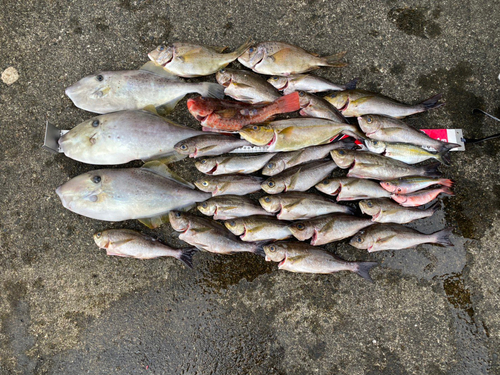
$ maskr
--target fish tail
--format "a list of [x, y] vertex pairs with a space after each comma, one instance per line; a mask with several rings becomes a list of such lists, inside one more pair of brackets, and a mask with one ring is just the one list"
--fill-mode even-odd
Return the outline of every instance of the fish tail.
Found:
[[264, 245], [268, 243], [269, 243], [269, 241], [265, 241], [261, 243], [257, 243], [256, 246], [252, 251], [255, 255], [259, 255], [260, 256], [265, 257], [265, 252], [263, 248]]
[[439, 184], [443, 186], [452, 187], [454, 183], [454, 181], [450, 179], [440, 179], [438, 182]]
[[224, 97], [224, 87], [218, 84], [209, 82], [204, 82], [200, 84], [200, 88], [198, 92], [201, 96], [206, 97], [212, 97], [216, 98], [221, 99]]
[[230, 53], [234, 59], [235, 59], [241, 56], [248, 48], [252, 46], [254, 42], [252, 38], [248, 38], [246, 42], [244, 43], [234, 51], [235, 52]]
[[196, 248], [187, 248], [189, 249], [185, 249], [181, 250], [181, 254], [179, 258], [180, 262], [181, 261], [187, 266], [192, 269], [193, 267], [192, 258], [194, 254], [198, 251]]
[[446, 186], [442, 188], [441, 193], [446, 194], [452, 196], [454, 196], [455, 195], [451, 189], [448, 187]]
[[345, 84], [345, 90], [352, 90], [356, 89], [357, 84], [359, 80], [359, 78], [355, 78]]
[[452, 149], [460, 147], [461, 145], [453, 143], [443, 143], [439, 148], [437, 151], [444, 154], [451, 150]]
[[373, 281], [369, 274], [369, 272], [373, 267], [378, 266], [378, 262], [359, 262], [357, 268], [354, 272], [368, 281], [373, 283]]
[[343, 58], [346, 55], [347, 51], [344, 51], [333, 55], [327, 56], [323, 58], [325, 62], [325, 66], [336, 67], [344, 67], [348, 65], [347, 63], [342, 62], [338, 61]]
[[423, 176], [428, 177], [436, 178], [441, 176], [441, 172], [438, 169], [439, 165], [440, 167], [440, 162], [436, 162], [422, 167], [423, 169]]
[[441, 208], [441, 203], [438, 201], [437, 201], [431, 205], [431, 206], [424, 211], [428, 212], [427, 211], [431, 214], [428, 216], [431, 216], [437, 211]]
[[438, 108], [445, 105], [445, 103], [442, 103], [438, 101], [442, 98], [442, 93], [435, 95], [424, 101], [419, 104], [423, 107], [423, 111], [427, 111], [433, 109]]
[[300, 109], [300, 105], [299, 94], [298, 92], [293, 92], [293, 93], [283, 96], [275, 100], [274, 104], [276, 105], [276, 113], [285, 113], [292, 112], [296, 111]]
[[453, 228], [449, 227], [440, 231], [433, 233], [434, 243], [438, 244], [442, 246], [453, 246], [453, 244], [450, 239], [449, 237], [452, 233], [452, 229]]

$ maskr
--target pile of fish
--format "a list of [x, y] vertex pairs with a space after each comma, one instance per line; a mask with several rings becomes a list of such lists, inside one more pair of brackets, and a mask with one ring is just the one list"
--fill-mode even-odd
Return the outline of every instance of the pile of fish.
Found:
[[[326, 274], [345, 270], [353, 272], [371, 281], [369, 271], [377, 262], [346, 262], [318, 246], [350, 238], [351, 246], [371, 252], [412, 248], [423, 243], [451, 246], [449, 228], [430, 234], [424, 234], [403, 225], [412, 221], [433, 216], [438, 204], [429, 205], [440, 194], [452, 195], [452, 181], [441, 176], [438, 166], [450, 163], [448, 152], [459, 145], [438, 141], [404, 123], [400, 118], [440, 107], [440, 94], [415, 105], [403, 104], [379, 94], [358, 89], [356, 78], [343, 86], [305, 72], [322, 67], [342, 67], [344, 53], [321, 57], [289, 44], [276, 42], [254, 43], [248, 41], [233, 52], [224, 53], [224, 49], [184, 43], [161, 45], [148, 55], [151, 60], [138, 70], [101, 72], [84, 78], [66, 89], [66, 94], [78, 108], [99, 114], [75, 127], [58, 140], [64, 155], [80, 162], [97, 165], [116, 165], [138, 160], [146, 162], [141, 168], [99, 169], [75, 177], [56, 189], [64, 207], [74, 212], [94, 219], [114, 222], [137, 219], [152, 229], [168, 222], [190, 248], [176, 249], [138, 232], [126, 229], [108, 230], [94, 234], [96, 244], [110, 255], [148, 259], [166, 256], [175, 257], [191, 268], [193, 255], [197, 249], [220, 254], [247, 252], [265, 256], [268, 261], [279, 262], [278, 268], [289, 271]], [[158, 113], [171, 112], [184, 95], [199, 94], [187, 100], [187, 109], [199, 123], [199, 130], [177, 124]], [[194, 165], [205, 176], [191, 183], [171, 170], [175, 162], [187, 157], [196, 158]], [[215, 74], [216, 82], [191, 83], [183, 79]], [[249, 70], [225, 68], [236, 59]], [[230, 153], [236, 150], [253, 150], [260, 147], [261, 153]], [[195, 206], [203, 216], [186, 212]], [[247, 195], [259, 192], [258, 201]], [[287, 114], [288, 118], [274, 119], [279, 114]], [[358, 205], [339, 203], [358, 200]]]

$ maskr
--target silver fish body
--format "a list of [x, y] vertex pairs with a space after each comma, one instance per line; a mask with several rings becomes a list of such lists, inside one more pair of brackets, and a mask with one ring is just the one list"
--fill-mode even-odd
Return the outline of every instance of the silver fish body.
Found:
[[270, 159], [276, 155], [276, 153], [265, 153], [265, 154], [245, 156], [220, 156], [212, 158], [205, 158], [198, 160], [195, 164], [196, 167], [200, 172], [211, 175], [217, 175], [237, 173], [244, 174], [249, 174], [260, 170]]
[[404, 224], [420, 219], [432, 216], [437, 209], [436, 205], [424, 210], [416, 208], [411, 208], [403, 207], [397, 203], [387, 198], [381, 199], [374, 199], [359, 201], [359, 207], [363, 213], [372, 216], [372, 221], [380, 223], [391, 223]]
[[371, 198], [380, 198], [385, 197], [389, 198], [391, 194], [382, 188], [378, 182], [365, 179], [343, 177], [341, 178], [328, 178], [322, 181], [315, 186], [318, 190], [326, 194], [333, 195], [337, 195], [337, 201], [348, 201]]
[[231, 195], [222, 195], [213, 197], [197, 205], [198, 210], [205, 215], [212, 216], [214, 220], [226, 220], [240, 217], [244, 217], [254, 215], [266, 215], [273, 216], [273, 214], [266, 211], [261, 207], [257, 205], [249, 198], [245, 196]]
[[345, 85], [338, 85], [320, 77], [308, 74], [294, 74], [287, 76], [274, 76], [268, 79], [268, 82], [278, 90], [283, 92], [284, 95], [297, 91], [305, 91], [310, 93], [314, 93], [328, 91], [339, 91], [347, 89]]
[[304, 91], [299, 91], [299, 100], [301, 108], [300, 115], [306, 117], [311, 117], [328, 119], [333, 121], [343, 123], [347, 123], [345, 118], [340, 111], [324, 99]]
[[195, 182], [195, 184], [200, 190], [212, 193], [213, 196], [230, 194], [235, 195], [245, 195], [259, 191], [263, 179], [257, 176], [241, 175], [221, 175], [217, 176], [207, 176]]
[[174, 145], [174, 150], [180, 154], [185, 155], [189, 155], [189, 157], [194, 158], [205, 156], [209, 156], [220, 155], [231, 151], [237, 148], [251, 145], [248, 141], [231, 136], [219, 134], [204, 134], [192, 137], [179, 142]]
[[406, 143], [394, 143], [375, 140], [365, 140], [364, 142], [368, 150], [374, 153], [381, 154], [392, 159], [398, 160], [408, 164], [416, 164], [430, 159], [434, 159], [444, 164], [449, 165], [449, 160], [446, 156], [439, 153], [433, 153], [425, 150], [418, 146]]
[[293, 237], [288, 227], [289, 223], [266, 216], [250, 216], [248, 217], [244, 217], [232, 219], [225, 221], [224, 224], [228, 230], [229, 230], [234, 234], [240, 237], [241, 240], [247, 242], [252, 242], [275, 240], [281, 240]]

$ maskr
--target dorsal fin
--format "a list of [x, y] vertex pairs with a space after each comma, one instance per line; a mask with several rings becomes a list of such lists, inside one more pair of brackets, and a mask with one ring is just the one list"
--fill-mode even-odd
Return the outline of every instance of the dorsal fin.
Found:
[[157, 160], [151, 161], [144, 164], [141, 168], [147, 169], [157, 174], [172, 180], [192, 189], [194, 189], [194, 185], [175, 173], [170, 169], [163, 163]]
[[178, 81], [181, 79], [180, 78], [167, 71], [160, 65], [152, 61], [149, 61], [142, 66], [141, 65], [140, 70], [144, 70], [169, 79], [172, 80]]
[[226, 46], [207, 46], [207, 47], [220, 54], [221, 53], [222, 53], [229, 48]]

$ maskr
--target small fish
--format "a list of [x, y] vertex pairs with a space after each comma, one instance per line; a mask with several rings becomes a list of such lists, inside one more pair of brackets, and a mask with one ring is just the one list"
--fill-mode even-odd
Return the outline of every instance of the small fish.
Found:
[[198, 210], [205, 215], [212, 216], [214, 220], [225, 220], [254, 215], [266, 215], [273, 216], [273, 214], [268, 212], [261, 207], [257, 205], [249, 198], [245, 196], [229, 195], [222, 195], [213, 197], [197, 205]]
[[278, 90], [283, 92], [285, 95], [295, 91], [303, 91], [313, 93], [328, 91], [338, 91], [356, 89], [357, 79], [351, 81], [345, 85], [337, 85], [323, 78], [308, 74], [294, 74], [287, 76], [274, 76], [268, 79], [268, 82]]
[[435, 199], [438, 195], [442, 193], [447, 195], [454, 196], [454, 194], [450, 189], [450, 188], [445, 186], [440, 188], [423, 190], [403, 195], [401, 194], [392, 194], [390, 197], [401, 205], [405, 207], [414, 207], [426, 204], [430, 202]]
[[372, 221], [380, 223], [394, 223], [403, 224], [411, 222], [415, 220], [432, 216], [437, 210], [439, 206], [435, 205], [425, 210], [423, 210], [416, 208], [406, 208], [401, 206], [397, 203], [386, 198], [374, 199], [359, 201], [359, 207], [363, 213], [372, 216]]
[[173, 257], [181, 261], [190, 268], [193, 268], [192, 259], [193, 254], [198, 250], [194, 249], [173, 249], [157, 240], [133, 230], [123, 229], [113, 229], [95, 233], [93, 237], [96, 244], [102, 249], [106, 249], [106, 253], [111, 256], [130, 257], [140, 259], [154, 259], [160, 257]]
[[312, 161], [291, 168], [283, 172], [264, 181], [261, 185], [262, 189], [269, 194], [275, 194], [288, 191], [306, 191], [320, 181], [329, 175], [337, 166], [333, 163], [329, 161]]
[[151, 60], [160, 65], [167, 71], [172, 74], [177, 76], [190, 78], [191, 77], [207, 76], [216, 72], [238, 58], [243, 53], [253, 44], [250, 39], [233, 52], [227, 53], [221, 53], [226, 48], [216, 47], [206, 47], [201, 45], [186, 43], [174, 43], [167, 45], [161, 45], [147, 55]]
[[188, 99], [187, 106], [190, 113], [200, 122], [204, 129], [208, 130], [213, 129], [220, 131], [237, 131], [246, 125], [265, 122], [272, 119], [273, 115], [284, 113], [293, 112], [300, 109], [299, 93], [293, 93], [285, 96], [280, 97], [273, 102], [268, 104], [259, 104], [253, 105], [236, 101], [229, 100], [199, 97]]
[[222, 175], [218, 176], [206, 176], [194, 183], [200, 190], [212, 193], [212, 196], [232, 194], [235, 195], [244, 195], [256, 192], [260, 190], [262, 181], [261, 177], [245, 175]]
[[349, 241], [351, 245], [359, 249], [365, 249], [371, 252], [386, 250], [394, 250], [414, 248], [420, 244], [428, 243], [431, 244], [437, 244], [443, 246], [454, 246], [449, 238], [452, 232], [451, 227], [431, 234], [424, 234], [411, 228], [398, 224], [376, 224], [366, 229], [362, 230]]
[[323, 118], [342, 123], [347, 123], [347, 121], [343, 115], [332, 105], [324, 99], [304, 91], [299, 91], [299, 98], [301, 109], [299, 113], [301, 116], [308, 117], [312, 117]]
[[315, 185], [316, 189], [328, 195], [337, 195], [337, 201], [348, 201], [371, 198], [380, 198], [385, 197], [389, 198], [391, 194], [382, 188], [377, 182], [365, 179], [340, 177], [342, 178], [328, 178]]
[[196, 167], [200, 172], [211, 175], [218, 175], [235, 173], [248, 174], [258, 171], [272, 158], [277, 154], [275, 153], [266, 153], [264, 154], [245, 156], [221, 156], [210, 158], [205, 158], [198, 160], [195, 164]]
[[378, 265], [378, 262], [351, 262], [345, 261], [333, 255], [326, 251], [302, 242], [287, 242], [283, 241], [263, 246], [267, 261], [279, 262], [278, 268], [291, 272], [327, 274], [343, 271], [347, 271], [354, 272], [368, 281], [373, 282], [369, 274], [370, 269]]
[[446, 165], [450, 165], [450, 160], [448, 154], [449, 150], [445, 149], [444, 154], [440, 153], [433, 153], [425, 150], [418, 146], [406, 143], [393, 143], [375, 140], [364, 140], [365, 145], [370, 152], [376, 153], [397, 160], [401, 161], [407, 164], [415, 164], [431, 159], [435, 159]]
[[268, 75], [272, 75], [287, 76], [291, 74], [302, 73], [324, 66], [333, 67], [342, 67], [347, 64], [338, 61], [345, 55], [345, 52], [330, 56], [322, 57], [312, 54], [298, 47], [286, 43], [278, 42], [263, 42], [249, 48], [237, 59], [241, 64], [257, 73]]
[[332, 213], [339, 213], [354, 214], [353, 209], [347, 206], [340, 205], [328, 199], [316, 194], [297, 192], [290, 192], [276, 195], [267, 195], [258, 199], [261, 205], [268, 213], [277, 214], [278, 220], [303, 220]]
[[414, 192], [436, 184], [445, 186], [452, 187], [454, 183], [452, 180], [448, 179], [436, 178], [414, 177], [406, 177], [408, 178], [403, 178], [380, 182], [380, 186], [389, 192], [399, 194], [406, 194]]
[[359, 125], [368, 138], [375, 140], [398, 143], [409, 143], [414, 145], [433, 148], [439, 153], [443, 155], [449, 150], [461, 146], [453, 143], [448, 143], [433, 139], [423, 132], [412, 127], [397, 119], [385, 116], [375, 115], [367, 115], [358, 118]]
[[148, 160], [162, 157], [174, 152], [174, 145], [182, 140], [204, 133], [193, 129], [179, 125], [163, 117], [158, 116], [153, 107], [146, 110], [122, 111], [97, 116], [79, 124], [61, 137], [58, 142], [65, 155], [75, 160], [89, 164], [100, 165], [110, 165], [123, 164], [137, 159]]
[[155, 107], [161, 106], [171, 111], [180, 100], [188, 93], [197, 93], [205, 97], [221, 98], [224, 96], [223, 87], [215, 83], [204, 82], [200, 83], [191, 83], [185, 82], [167, 72], [153, 62], [148, 62], [138, 70], [118, 71], [107, 71], [88, 76], [67, 88], [65, 92], [77, 107], [92, 112], [102, 114], [125, 110], [139, 110], [151, 105]]
[[356, 117], [368, 114], [383, 115], [395, 118], [401, 118], [426, 111], [443, 106], [445, 104], [439, 102], [443, 94], [436, 95], [416, 105], [409, 105], [398, 102], [392, 99], [376, 93], [370, 92], [363, 90], [356, 89], [330, 93], [323, 98], [334, 106], [346, 117]]
[[326, 158], [331, 150], [340, 148], [347, 149], [356, 149], [357, 146], [352, 139], [348, 138], [347, 139], [330, 143], [324, 145], [308, 147], [295, 151], [277, 153], [265, 166], [262, 171], [262, 174], [268, 176], [273, 176], [283, 171], [296, 165], [315, 160]]
[[231, 151], [237, 148], [245, 146], [250, 146], [249, 142], [243, 139], [239, 139], [233, 136], [218, 134], [205, 134], [186, 139], [175, 144], [174, 149], [177, 153], [184, 155], [189, 155], [189, 157], [194, 158], [206, 156], [220, 155]]
[[341, 168], [348, 168], [352, 166], [347, 175], [349, 177], [363, 178], [368, 179], [385, 180], [411, 176], [439, 177], [441, 175], [437, 168], [441, 163], [436, 163], [423, 166], [414, 166], [406, 164], [402, 162], [369, 152], [363, 151], [364, 152], [340, 149], [330, 151], [333, 161]]
[[[260, 76], [250, 71], [245, 70], [227, 69], [223, 69], [217, 72], [216, 77], [218, 83], [225, 87], [224, 94], [238, 101], [254, 104], [261, 103], [272, 103], [282, 95], [273, 86]], [[294, 90], [288, 93], [292, 93]]]
[[179, 239], [186, 242], [200, 250], [206, 251], [219, 254], [231, 254], [244, 252], [248, 252], [263, 256], [264, 252], [259, 244], [254, 243], [244, 242], [230, 232], [223, 226], [212, 220], [177, 211], [171, 211], [169, 214], [169, 221], [175, 231], [180, 232]]
[[241, 241], [249, 242], [253, 242], [275, 240], [283, 240], [292, 237], [292, 234], [288, 228], [289, 223], [265, 216], [250, 216], [248, 217], [244, 217], [232, 219], [225, 221], [224, 224], [228, 230], [229, 230], [235, 235], [240, 236]]
[[293, 224], [289, 227], [293, 235], [300, 241], [305, 241], [311, 238], [311, 245], [317, 246], [344, 239], [354, 235], [360, 230], [366, 227], [374, 224], [371, 219], [361, 218], [350, 215], [335, 213], [333, 214], [325, 215]]

